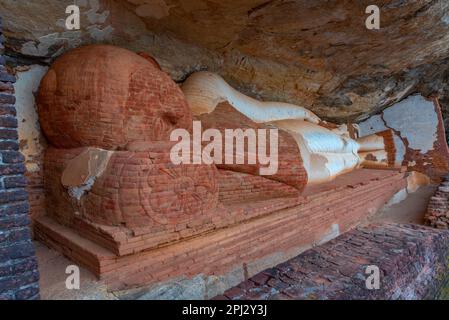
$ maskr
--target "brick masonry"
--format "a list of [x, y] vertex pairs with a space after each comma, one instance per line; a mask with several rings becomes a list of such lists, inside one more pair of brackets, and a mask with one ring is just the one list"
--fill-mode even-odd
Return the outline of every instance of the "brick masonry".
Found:
[[23, 157], [19, 150], [14, 90], [13, 85], [15, 77], [10, 74], [5, 66], [4, 49], [3, 43], [4, 37], [1, 32], [1, 19], [0, 22], [0, 286], [0, 299], [37, 299], [39, 295], [39, 287], [38, 283], [39, 277], [33, 244], [32, 244], [29, 226], [30, 222], [28, 194], [26, 190], [27, 181], [24, 175], [26, 170]]
[[431, 198], [429, 202], [427, 212], [425, 218], [426, 224], [436, 228], [443, 229], [449, 229], [449, 175], [444, 177], [442, 182], [437, 189], [435, 193]]
[[[215, 297], [215, 299], [251, 300], [256, 299], [381, 299], [423, 299], [435, 297], [445, 284], [445, 278], [448, 271], [449, 245], [449, 232], [416, 225], [381, 224], [357, 228], [321, 246], [309, 250], [283, 263], [257, 274], [246, 281], [228, 290], [222, 295]], [[379, 288], [368, 290], [366, 284], [367, 275], [366, 268], [373, 265], [379, 267]]]
[[[378, 210], [398, 191], [406, 187], [406, 180], [403, 173], [393, 170], [382, 170], [362, 169], [340, 176], [332, 182], [306, 188], [301, 198], [278, 198], [254, 201], [245, 204], [229, 205], [229, 213], [235, 215], [236, 223], [204, 234], [143, 251], [136, 251], [132, 254], [119, 255], [108, 247], [81, 236], [73, 229], [62, 226], [49, 216], [35, 219], [35, 234], [40, 241], [63, 253], [72, 260], [85, 266], [97, 275], [105, 279], [110, 289], [120, 290], [166, 282], [174, 279], [183, 278], [189, 279], [199, 274], [210, 276], [225, 277], [231, 273], [237, 273], [240, 280], [232, 283], [229, 287], [262, 270], [294, 256], [315, 244], [322, 243], [353, 228]], [[132, 246], [145, 239], [128, 239], [127, 244]], [[245, 216], [242, 211], [253, 218], [243, 221], [239, 218]], [[281, 205], [290, 202], [291, 207], [282, 209]], [[264, 210], [266, 214], [260, 214], [260, 210]], [[271, 256], [270, 260], [263, 260]]]

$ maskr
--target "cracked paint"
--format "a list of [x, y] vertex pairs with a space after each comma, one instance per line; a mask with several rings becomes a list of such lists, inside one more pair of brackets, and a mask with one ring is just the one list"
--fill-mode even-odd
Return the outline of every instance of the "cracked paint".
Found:
[[438, 116], [437, 116], [433, 102], [427, 100], [420, 95], [413, 95], [385, 110], [384, 109], [383, 116], [387, 126], [399, 132], [403, 138], [407, 139], [409, 148], [417, 150], [424, 154], [433, 149], [434, 144], [437, 139]]
[[41, 132], [37, 113], [35, 107], [35, 99], [34, 94], [38, 90], [40, 81], [45, 74], [48, 68], [38, 65], [34, 65], [17, 72], [17, 80], [14, 86], [16, 94], [16, 104], [18, 123], [18, 128], [19, 140], [21, 141], [20, 150], [25, 157], [27, 170], [30, 172], [35, 172], [40, 170], [38, 158], [44, 150], [45, 146], [44, 139]]

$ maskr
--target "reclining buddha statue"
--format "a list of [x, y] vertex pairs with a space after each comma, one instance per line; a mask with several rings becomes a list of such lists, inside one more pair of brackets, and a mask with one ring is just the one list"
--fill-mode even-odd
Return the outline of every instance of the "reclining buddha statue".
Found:
[[[306, 185], [329, 181], [338, 175], [355, 169], [360, 166], [394, 166], [394, 145], [390, 131], [355, 140], [344, 134], [328, 129], [328, 125], [307, 109], [292, 104], [273, 102], [261, 102], [237, 92], [218, 75], [208, 72], [193, 73], [184, 83], [181, 88], [163, 71], [153, 59], [124, 49], [106, 45], [92, 45], [68, 51], [54, 62], [41, 82], [37, 103], [41, 127], [49, 143], [45, 156], [44, 167], [47, 213], [60, 223], [73, 228], [84, 235], [121, 254], [142, 250], [235, 222], [238, 212], [228, 212], [220, 197], [222, 183], [226, 176], [255, 177], [257, 185], [266, 185], [274, 189], [286, 186], [299, 194]], [[193, 120], [200, 120], [204, 129], [212, 128], [221, 131], [236, 128], [278, 128], [278, 170], [274, 175], [258, 176], [259, 164], [175, 164], [170, 161], [170, 152], [175, 142], [170, 140], [170, 133], [179, 128], [192, 132]], [[142, 238], [139, 249], [130, 248], [126, 239], [150, 234], [151, 238]]]
[[[219, 75], [209, 72], [198, 72], [191, 75], [182, 85], [182, 89], [193, 114], [203, 120], [203, 126], [225, 128], [224, 118], [229, 117], [237, 119], [243, 115], [247, 120], [256, 124], [271, 125], [291, 135], [297, 144], [302, 164], [307, 174], [307, 184], [314, 184], [329, 181], [341, 174], [352, 170], [360, 166], [379, 167], [394, 166], [395, 151], [392, 134], [390, 130], [355, 140], [344, 134], [325, 128], [326, 123], [308, 109], [292, 104], [276, 102], [262, 102], [247, 96], [237, 91], [227, 84]], [[233, 108], [225, 111], [216, 110], [221, 103], [228, 103]], [[210, 115], [216, 120], [211, 123], [206, 115]], [[279, 151], [279, 156], [282, 160], [286, 155]], [[281, 171], [286, 169], [280, 167]]]

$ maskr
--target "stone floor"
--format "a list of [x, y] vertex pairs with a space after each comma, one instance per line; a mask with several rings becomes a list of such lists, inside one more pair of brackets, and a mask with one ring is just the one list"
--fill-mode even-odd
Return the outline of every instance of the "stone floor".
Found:
[[[449, 231], [409, 224], [382, 223], [361, 227], [346, 233], [322, 245], [309, 250], [285, 262], [262, 272], [234, 287], [214, 299], [248, 300], [283, 299], [303, 300], [378, 299], [419, 299], [434, 298], [436, 294], [445, 283], [448, 272], [449, 246]], [[378, 268], [378, 286], [372, 276], [373, 268]]]
[[[39, 261], [41, 296], [42, 299], [116, 299], [124, 297], [106, 292], [106, 286], [102, 281], [98, 281], [94, 275], [84, 268], [80, 268], [80, 290], [68, 290], [65, 284], [68, 274], [65, 273], [67, 266], [72, 265], [72, 262], [54, 250], [48, 248], [39, 242], [35, 242], [38, 260]], [[372, 222], [421, 223], [427, 206], [427, 201], [433, 193], [435, 187], [422, 187], [416, 192], [409, 195], [404, 201], [387, 206], [373, 218]], [[400, 194], [397, 198], [396, 201], [401, 200]]]

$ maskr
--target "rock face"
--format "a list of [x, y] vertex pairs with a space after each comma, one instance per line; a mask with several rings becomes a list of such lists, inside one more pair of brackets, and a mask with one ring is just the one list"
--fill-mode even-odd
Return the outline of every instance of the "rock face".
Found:
[[81, 10], [81, 30], [69, 31], [64, 28], [65, 8], [74, 1], [65, 0], [21, 1], [5, 0], [0, 3], [0, 10], [5, 21], [5, 34], [8, 40], [7, 51], [16, 63], [49, 62], [68, 49], [90, 43], [113, 43], [122, 47], [151, 54], [173, 79], [181, 81], [193, 71], [203, 69], [218, 72], [233, 86], [251, 96], [268, 100], [289, 102], [307, 107], [323, 118], [339, 122], [364, 118], [416, 91], [426, 95], [444, 88], [440, 85], [446, 77], [449, 41], [449, 3], [444, 0], [381, 0], [376, 3], [380, 9], [380, 30], [369, 30], [365, 27], [366, 9], [371, 1], [314, 1], [246, 0], [235, 2], [196, 0], [116, 0], [76, 0]]

